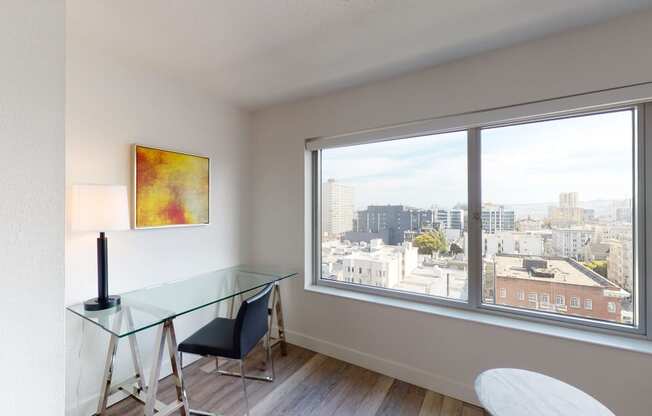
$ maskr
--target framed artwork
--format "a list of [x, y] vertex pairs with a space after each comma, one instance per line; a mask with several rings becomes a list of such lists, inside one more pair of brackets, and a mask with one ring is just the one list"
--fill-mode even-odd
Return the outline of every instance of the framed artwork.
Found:
[[190, 154], [138, 145], [133, 145], [134, 155], [134, 228], [139, 229], [186, 226], [207, 225], [210, 221], [210, 158]]

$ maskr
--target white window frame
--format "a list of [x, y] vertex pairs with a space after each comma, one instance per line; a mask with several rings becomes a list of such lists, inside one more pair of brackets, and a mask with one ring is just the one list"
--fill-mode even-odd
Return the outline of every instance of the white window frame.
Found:
[[572, 296], [570, 300], [570, 307], [573, 308], [581, 308], [581, 300], [580, 298], [576, 296]]
[[505, 288], [500, 288], [499, 291], [500, 298], [507, 298], [507, 289]]
[[[646, 244], [646, 235], [652, 235], [652, 221], [646, 222], [646, 216], [652, 218], [652, 204], [644, 204], [646, 194], [652, 195], [652, 169], [645, 170], [645, 166], [652, 166], [652, 144], [646, 146], [652, 139], [652, 82], [636, 85], [498, 108], [440, 117], [334, 136], [306, 139], [306, 170], [309, 183], [306, 207], [311, 226], [306, 236], [313, 243], [308, 247], [311, 267], [311, 272], [306, 274], [310, 285], [331, 287], [412, 301], [472, 310], [512, 318], [519, 318], [546, 323], [554, 322], [567, 327], [628, 336], [652, 340], [652, 329], [648, 330], [648, 322], [652, 322], [652, 267], [650, 272], [644, 258], [652, 258], [652, 244]], [[634, 168], [634, 247], [635, 271], [634, 326], [522, 308], [481, 303], [482, 290], [481, 187], [481, 129], [623, 110], [632, 109], [635, 115], [634, 129], [638, 138], [633, 154]], [[457, 131], [467, 131], [468, 196], [469, 222], [468, 261], [469, 291], [468, 302], [370, 286], [360, 286], [320, 278], [321, 266], [321, 229], [321, 150], [331, 148], [446, 133]]]
[[592, 305], [592, 299], [590, 298], [588, 298], [584, 300], [584, 309], [587, 310], [593, 310]]
[[517, 291], [517, 299], [520, 301], [524, 301], [525, 299], [525, 291], [521, 289]]

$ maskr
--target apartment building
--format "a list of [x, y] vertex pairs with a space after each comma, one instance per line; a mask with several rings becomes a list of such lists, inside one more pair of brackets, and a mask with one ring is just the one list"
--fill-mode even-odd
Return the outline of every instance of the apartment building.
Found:
[[322, 231], [327, 238], [335, 238], [353, 229], [354, 207], [354, 188], [338, 182], [333, 179], [330, 179], [322, 185]]
[[498, 254], [493, 257], [495, 296], [496, 304], [595, 319], [612, 322], [622, 322], [622, 302], [629, 298], [630, 294], [614, 283], [585, 267], [573, 259], [560, 257], [545, 258], [534, 256], [527, 256]]

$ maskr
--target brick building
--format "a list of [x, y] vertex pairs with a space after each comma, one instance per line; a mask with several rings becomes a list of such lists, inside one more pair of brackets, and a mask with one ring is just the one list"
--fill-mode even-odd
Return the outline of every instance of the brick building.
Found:
[[631, 295], [616, 284], [569, 258], [561, 257], [550, 257], [546, 258], [529, 256], [498, 254], [493, 257], [495, 304], [597, 319], [614, 322], [622, 322], [621, 301]]

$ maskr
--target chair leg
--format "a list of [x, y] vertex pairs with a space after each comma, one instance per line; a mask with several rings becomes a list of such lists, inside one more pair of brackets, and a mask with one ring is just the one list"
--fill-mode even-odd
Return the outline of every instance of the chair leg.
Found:
[[[273, 359], [271, 347], [271, 344], [267, 344], [270, 346], [267, 348], [263, 348], [265, 349], [267, 362], [271, 363], [272, 369], [272, 375], [268, 376], [269, 372], [268, 370], [265, 375], [261, 376], [255, 375], [243, 375], [242, 371], [240, 372], [235, 372], [224, 370], [217, 370], [218, 375], [242, 378], [243, 376], [248, 379], [269, 382], [273, 382], [275, 377], [275, 371], [273, 363]], [[216, 367], [219, 368], [218, 358], [216, 356]]]
[[246, 380], [244, 364], [244, 360], [242, 358], [240, 361], [240, 366], [241, 378], [243, 386], [244, 395], [246, 410], [246, 415], [249, 416], [249, 405], [246, 386]]

